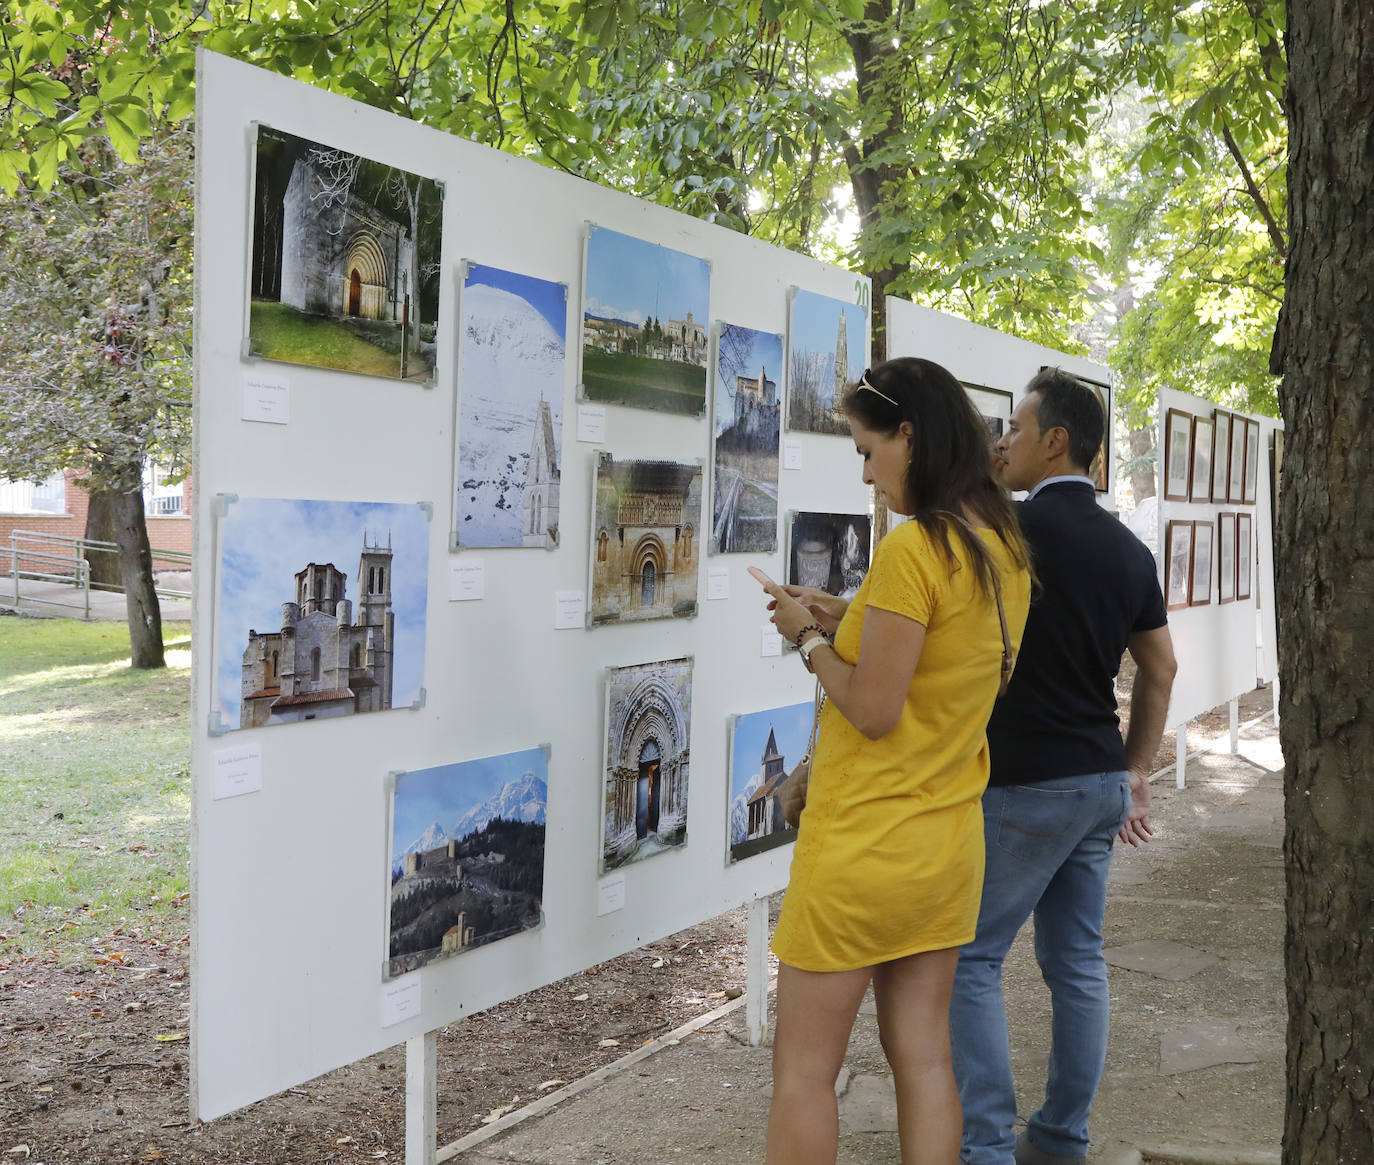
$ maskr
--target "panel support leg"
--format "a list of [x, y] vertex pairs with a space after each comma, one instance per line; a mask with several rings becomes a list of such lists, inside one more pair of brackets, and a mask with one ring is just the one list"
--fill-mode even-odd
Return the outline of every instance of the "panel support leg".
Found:
[[432, 1031], [406, 1040], [406, 1060], [405, 1165], [435, 1165], [437, 1138], [437, 1089], [436, 1085], [437, 1049], [436, 1033]]
[[1187, 739], [1187, 722], [1178, 726], [1176, 733], [1176, 789], [1184, 789], [1186, 785]]
[[1239, 715], [1238, 698], [1232, 698], [1228, 704], [1230, 741], [1230, 751], [1231, 755], [1238, 753], [1239, 737]]
[[1273, 712], [1273, 721], [1276, 727], [1279, 725], [1279, 704], [1280, 682], [1277, 676], [1272, 680]]
[[768, 898], [756, 898], [749, 904], [746, 993], [746, 1022], [749, 1044], [758, 1047], [767, 1035], [768, 941], [768, 923], [769, 909]]

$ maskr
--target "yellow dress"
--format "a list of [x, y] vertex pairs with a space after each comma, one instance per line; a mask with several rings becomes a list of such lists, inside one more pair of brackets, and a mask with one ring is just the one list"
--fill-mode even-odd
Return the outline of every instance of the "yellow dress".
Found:
[[[944, 555], [915, 521], [899, 525], [879, 543], [869, 573], [837, 629], [835, 649], [849, 663], [858, 658], [864, 612], [870, 606], [902, 614], [927, 627], [922, 652], [897, 725], [878, 741], [866, 739], [828, 700], [823, 710], [808, 792], [773, 948], [781, 962], [806, 971], [840, 971], [875, 965], [915, 953], [961, 946], [974, 938], [984, 867], [981, 799], [990, 773], [985, 729], [999, 685], [1002, 642], [996, 602], [980, 593], [960, 539], [951, 531], [950, 544], [961, 566], [951, 573]], [[990, 530], [979, 530], [1001, 569], [1003, 600], [1012, 643], [1019, 648], [1029, 602], [1029, 575], [1015, 568], [1001, 542]]]

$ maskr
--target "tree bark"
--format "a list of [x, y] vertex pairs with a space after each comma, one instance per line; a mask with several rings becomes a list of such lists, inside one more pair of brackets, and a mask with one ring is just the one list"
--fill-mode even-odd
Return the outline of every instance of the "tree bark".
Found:
[[112, 492], [108, 494], [115, 530], [115, 540], [118, 545], [121, 580], [125, 591], [132, 666], [136, 668], [160, 668], [165, 666], [159, 601], [154, 589], [151, 552], [141, 490]]
[[1276, 560], [1281, 690], [1281, 738], [1285, 760], [1286, 978], [1289, 1009], [1283, 1165], [1352, 1165], [1374, 1161], [1374, 855], [1374, 704], [1370, 697], [1374, 660], [1374, 512], [1367, 484], [1374, 479], [1374, 81], [1374, 9], [1360, 0], [1289, 0], [1287, 11], [1289, 158], [1289, 244], [1285, 300], [1272, 355], [1286, 432]]
[[1158, 460], [1146, 456], [1154, 452], [1157, 435], [1156, 429], [1151, 426], [1143, 429], [1131, 429], [1128, 435], [1129, 449], [1134, 468], [1130, 475], [1132, 493], [1135, 505], [1139, 506], [1144, 500], [1158, 496], [1155, 470]]
[[[89, 501], [84, 536], [88, 541], [115, 542], [115, 531], [109, 493], [92, 488], [89, 494]], [[105, 550], [87, 550], [85, 556], [90, 566], [90, 583], [111, 587], [122, 587], [122, 578], [118, 553]]]

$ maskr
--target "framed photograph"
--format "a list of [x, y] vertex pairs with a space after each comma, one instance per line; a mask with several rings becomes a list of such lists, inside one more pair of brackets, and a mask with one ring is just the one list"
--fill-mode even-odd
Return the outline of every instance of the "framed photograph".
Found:
[[582, 355], [580, 399], [698, 417], [706, 405], [710, 268], [706, 260], [592, 224], [588, 233], [584, 271]]
[[1257, 485], [1259, 454], [1260, 426], [1258, 422], [1251, 420], [1247, 422], [1245, 444], [1245, 464], [1243, 494], [1243, 503], [1250, 505], [1256, 504], [1257, 499]]
[[868, 308], [796, 288], [790, 299], [788, 331], [789, 360], [787, 382], [787, 430], [849, 436], [848, 423], [835, 409], [848, 385], [857, 381], [867, 365], [868, 343]]
[[730, 732], [730, 768], [727, 865], [794, 841], [797, 829], [786, 825], [779, 800], [792, 772], [806, 751], [814, 715], [814, 702], [810, 700], [796, 704], [732, 717]]
[[787, 581], [790, 585], [817, 587], [834, 595], [851, 599], [857, 592], [869, 568], [871, 541], [871, 518], [866, 514], [846, 514], [794, 511], [790, 517]]
[[1215, 526], [1209, 521], [1195, 521], [1194, 528], [1192, 561], [1190, 569], [1190, 605], [1204, 605], [1211, 602], [1212, 559], [1213, 555]]
[[1078, 379], [1093, 391], [1103, 411], [1104, 426], [1102, 443], [1089, 468], [1089, 476], [1093, 479], [1096, 492], [1107, 493], [1110, 487], [1110, 452], [1112, 448], [1112, 438], [1113, 424], [1111, 386], [1080, 377]]
[[1234, 601], [1236, 597], [1236, 548], [1237, 514], [1233, 512], [1223, 512], [1218, 515], [1217, 534], [1218, 581], [1218, 604], [1224, 604]]
[[1227, 501], [1231, 427], [1231, 415], [1223, 410], [1214, 410], [1213, 415], [1211, 501], [1215, 503], [1223, 503]]
[[1234, 413], [1231, 417], [1229, 470], [1226, 501], [1236, 504], [1244, 504], [1244, 484], [1246, 441], [1248, 425], [1246, 419]]
[[256, 145], [254, 209], [247, 354], [261, 358], [409, 381], [433, 381], [440, 294], [444, 188], [433, 180], [341, 150], [258, 124]]
[[995, 445], [1005, 432], [1012, 414], [1014, 398], [1011, 392], [963, 382], [963, 386], [987, 427], [990, 443]]
[[1169, 610], [1185, 608], [1190, 605], [1191, 593], [1191, 575], [1193, 536], [1193, 522], [1174, 520], [1167, 524], [1167, 568], [1166, 605]]
[[1192, 433], [1192, 416], [1180, 410], [1168, 409], [1166, 416], [1165, 455], [1165, 476], [1164, 499], [1188, 502], [1191, 475]]
[[782, 336], [727, 323], [718, 324], [712, 433], [713, 471], [711, 553], [774, 552], [777, 548], [781, 400], [779, 394], [784, 342]]
[[1213, 426], [1211, 420], [1194, 416], [1193, 423], [1192, 454], [1192, 469], [1190, 483], [1190, 500], [1194, 502], [1206, 502], [1210, 500], [1212, 473]]
[[1236, 583], [1236, 599], [1241, 600], [1250, 599], [1252, 591], [1253, 515], [1243, 512], [1237, 514]]

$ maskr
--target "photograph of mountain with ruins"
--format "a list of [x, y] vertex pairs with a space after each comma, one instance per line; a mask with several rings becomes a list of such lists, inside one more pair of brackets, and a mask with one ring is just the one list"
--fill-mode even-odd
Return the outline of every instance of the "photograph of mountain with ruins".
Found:
[[392, 801], [387, 932], [388, 944], [385, 979], [405, 974], [434, 960], [460, 954], [540, 926], [542, 915], [548, 760], [546, 749], [533, 749], [402, 773], [396, 779]]
[[428, 178], [260, 125], [257, 138], [250, 288], [249, 352], [263, 358], [378, 376], [425, 382], [433, 377], [440, 288], [443, 188]]

